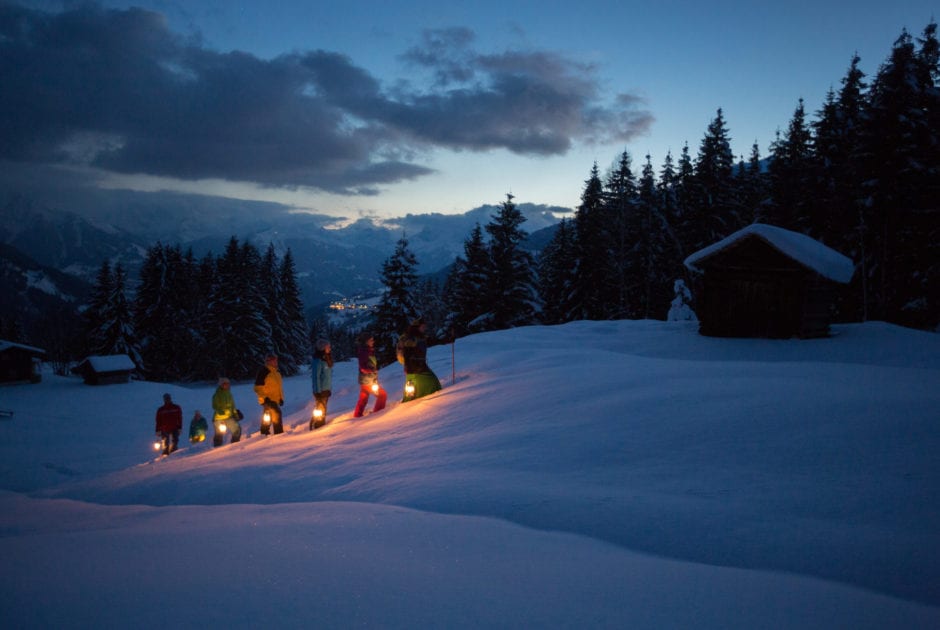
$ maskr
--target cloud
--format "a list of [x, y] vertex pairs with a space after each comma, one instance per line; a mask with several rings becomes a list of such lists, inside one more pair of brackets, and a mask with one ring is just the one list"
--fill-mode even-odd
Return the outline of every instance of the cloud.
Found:
[[280, 187], [306, 186], [341, 194], [375, 194], [381, 185], [418, 178], [434, 171], [413, 159], [431, 148], [482, 151], [504, 149], [523, 155], [561, 155], [577, 142], [625, 140], [646, 130], [652, 118], [635, 98], [626, 95], [604, 103], [595, 70], [550, 52], [510, 52], [487, 56], [473, 51], [474, 33], [461, 28], [427, 32], [421, 46], [406, 52], [402, 59], [432, 74], [427, 84], [399, 83], [390, 88], [340, 53], [319, 50], [288, 54], [267, 61], [243, 52], [221, 53], [205, 48], [201, 41], [171, 33], [162, 15], [140, 9], [106, 10], [92, 4], [53, 14], [4, 2], [0, 6], [0, 65], [3, 69], [3, 88], [0, 92], [0, 160], [29, 163], [80, 164], [126, 174], [144, 174], [189, 180], [214, 178]]

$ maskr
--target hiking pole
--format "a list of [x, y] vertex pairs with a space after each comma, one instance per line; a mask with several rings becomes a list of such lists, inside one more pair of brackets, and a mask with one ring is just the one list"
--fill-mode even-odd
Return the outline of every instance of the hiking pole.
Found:
[[454, 385], [456, 380], [455, 375], [455, 336], [453, 330], [451, 330], [451, 336], [452, 342], [451, 340], [452, 352], [452, 385]]

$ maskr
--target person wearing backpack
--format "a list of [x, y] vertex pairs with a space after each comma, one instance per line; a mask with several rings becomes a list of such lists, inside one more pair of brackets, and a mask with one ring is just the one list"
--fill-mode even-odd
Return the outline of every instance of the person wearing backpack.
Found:
[[214, 412], [214, 425], [213, 446], [217, 447], [222, 445], [224, 441], [224, 434], [227, 430], [230, 434], [230, 443], [240, 442], [241, 432], [238, 414], [231, 391], [230, 379], [223, 377], [219, 380], [217, 389], [212, 398], [212, 405]]
[[[442, 388], [440, 381], [427, 364], [427, 356], [428, 340], [426, 332], [427, 324], [422, 318], [415, 319], [405, 332], [400, 336], [397, 346], [401, 348], [400, 359], [404, 366], [406, 382], [406, 388], [403, 398], [403, 402], [416, 399], [438, 391]], [[409, 383], [413, 388], [413, 392], [409, 392]]]
[[384, 409], [388, 393], [378, 384], [378, 363], [374, 347], [374, 336], [367, 332], [362, 332], [358, 339], [358, 381], [360, 385], [360, 394], [353, 415], [357, 418], [363, 415], [370, 395], [374, 394], [376, 398], [373, 413]]
[[325, 425], [327, 410], [327, 404], [331, 395], [333, 359], [331, 352], [331, 344], [325, 339], [318, 339], [311, 366], [311, 374], [313, 394], [315, 401], [315, 412], [310, 421], [310, 431]]
[[178, 442], [183, 420], [181, 407], [173, 402], [170, 394], [166, 392], [163, 396], [164, 404], [157, 409], [155, 420], [155, 428], [157, 435], [161, 437], [163, 455], [168, 455], [178, 449]]
[[197, 443], [205, 441], [208, 428], [207, 421], [200, 411], [196, 410], [192, 419], [191, 419], [189, 431], [189, 439], [191, 443]]
[[258, 372], [255, 380], [254, 389], [259, 403], [262, 407], [262, 420], [260, 432], [263, 436], [271, 433], [280, 434], [284, 432], [282, 420], [282, 407], [284, 403], [284, 396], [282, 382], [282, 377], [278, 369], [278, 357], [272, 353], [266, 357], [265, 364]]

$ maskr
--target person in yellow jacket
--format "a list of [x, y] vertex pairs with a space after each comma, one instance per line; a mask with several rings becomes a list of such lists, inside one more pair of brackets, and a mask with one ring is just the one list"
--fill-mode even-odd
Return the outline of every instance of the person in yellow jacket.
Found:
[[267, 357], [265, 364], [259, 371], [255, 379], [254, 390], [257, 394], [259, 403], [262, 407], [262, 420], [260, 432], [266, 435], [270, 433], [273, 426], [274, 434], [283, 433], [282, 415], [281, 408], [284, 402], [281, 375], [278, 370], [278, 357], [272, 354]]

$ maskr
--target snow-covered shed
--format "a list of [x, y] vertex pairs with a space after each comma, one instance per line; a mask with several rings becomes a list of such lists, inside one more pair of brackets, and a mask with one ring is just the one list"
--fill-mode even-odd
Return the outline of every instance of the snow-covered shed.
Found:
[[836, 286], [850, 282], [854, 272], [854, 264], [850, 259], [808, 236], [767, 224], [752, 224], [687, 257], [683, 263], [690, 269], [703, 275], [696, 285], [698, 290], [696, 311], [700, 319], [700, 334], [714, 336], [787, 338], [797, 336], [803, 338], [828, 336]]
[[44, 350], [30, 346], [0, 339], [0, 382], [26, 382], [37, 383], [41, 381], [41, 362], [45, 354]]
[[108, 355], [89, 356], [71, 370], [73, 373], [81, 375], [86, 384], [95, 385], [125, 383], [129, 381], [131, 373], [136, 367], [130, 357], [124, 354]]

